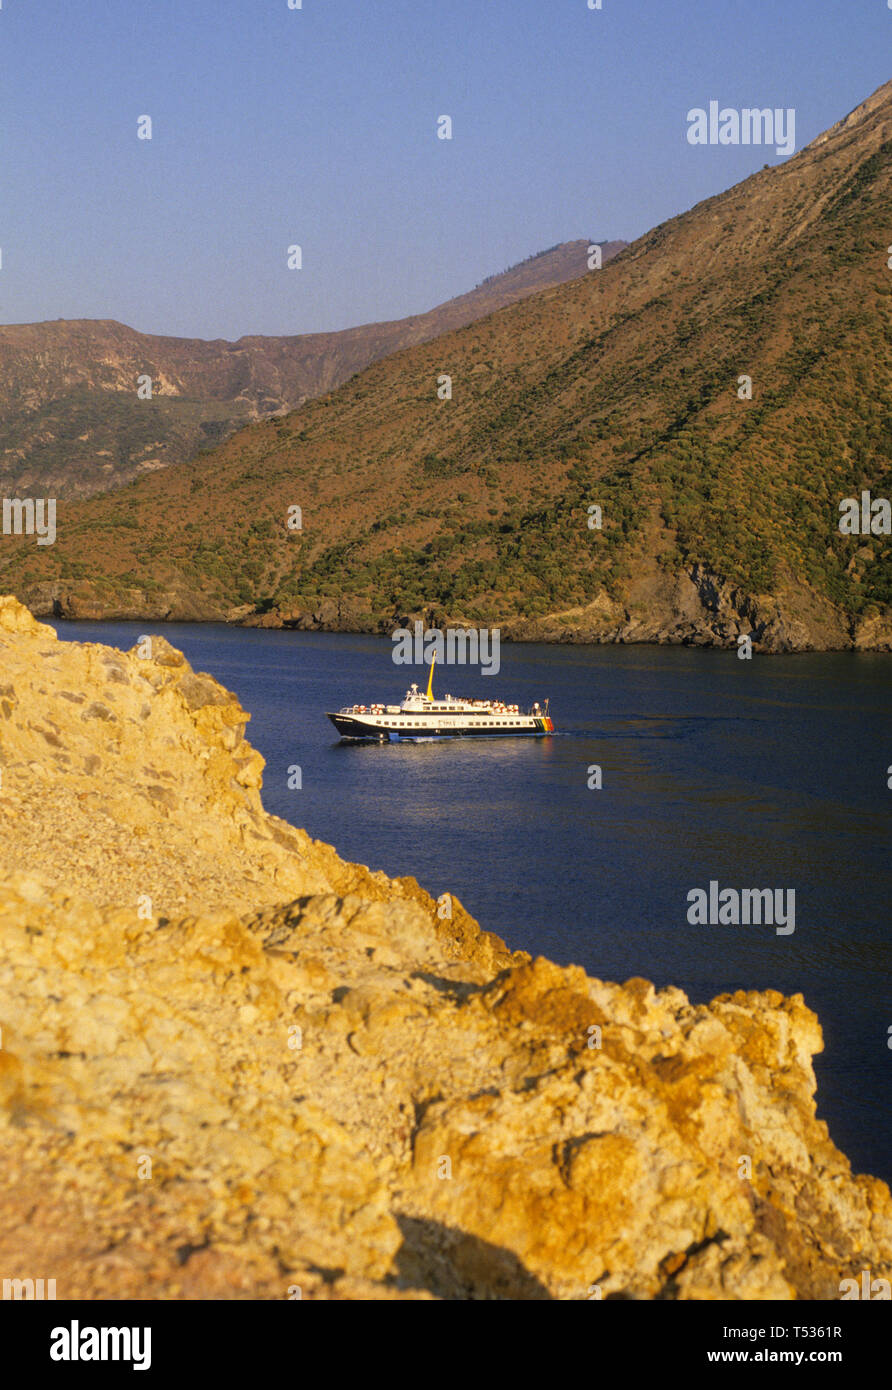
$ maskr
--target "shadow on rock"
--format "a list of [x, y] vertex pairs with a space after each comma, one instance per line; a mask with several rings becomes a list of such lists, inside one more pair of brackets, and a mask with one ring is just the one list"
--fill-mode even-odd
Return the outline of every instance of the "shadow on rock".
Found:
[[397, 1254], [395, 1282], [399, 1288], [424, 1289], [438, 1297], [449, 1300], [511, 1300], [536, 1301], [551, 1300], [552, 1296], [548, 1289], [531, 1274], [512, 1252], [475, 1236], [432, 1220], [397, 1215], [396, 1219], [404, 1241]]

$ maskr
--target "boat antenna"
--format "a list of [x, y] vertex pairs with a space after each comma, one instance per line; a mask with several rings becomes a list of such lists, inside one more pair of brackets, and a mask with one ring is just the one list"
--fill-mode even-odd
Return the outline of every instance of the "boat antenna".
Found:
[[433, 651], [430, 667], [430, 671], [426, 695], [426, 697], [429, 701], [433, 700], [432, 686], [434, 665], [436, 658], [436, 651]]

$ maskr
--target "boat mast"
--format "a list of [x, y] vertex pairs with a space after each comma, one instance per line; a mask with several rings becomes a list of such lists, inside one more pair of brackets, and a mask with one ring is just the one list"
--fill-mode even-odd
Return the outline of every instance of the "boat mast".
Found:
[[433, 699], [432, 685], [434, 665], [436, 658], [436, 651], [433, 651], [430, 667], [430, 671], [426, 695], [427, 701], [432, 701]]

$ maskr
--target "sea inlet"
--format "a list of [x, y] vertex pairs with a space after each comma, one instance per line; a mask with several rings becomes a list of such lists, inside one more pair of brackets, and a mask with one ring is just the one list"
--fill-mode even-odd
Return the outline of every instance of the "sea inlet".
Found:
[[[800, 993], [821, 1018], [826, 1050], [816, 1058], [818, 1114], [855, 1169], [892, 1180], [892, 1108], [888, 1103], [892, 1053], [892, 1000], [890, 996], [892, 744], [889, 695], [892, 657], [871, 652], [737, 658], [736, 652], [672, 647], [503, 644], [498, 674], [463, 665], [438, 670], [436, 692], [529, 705], [548, 697], [557, 732], [545, 738], [446, 739], [382, 744], [340, 742], [324, 713], [352, 702], [398, 702], [410, 681], [425, 682], [427, 670], [395, 665], [387, 638], [176, 624], [159, 629], [191, 662], [235, 692], [252, 717], [247, 736], [267, 760], [262, 797], [267, 809], [333, 845], [344, 858], [417, 879], [433, 894], [454, 893], [483, 926], [523, 949], [619, 982], [634, 975], [681, 988], [697, 1003], [740, 988]], [[783, 907], [780, 923], [726, 911], [693, 913], [690, 904], [767, 888]], [[152, 623], [60, 623], [59, 638], [132, 647]]]

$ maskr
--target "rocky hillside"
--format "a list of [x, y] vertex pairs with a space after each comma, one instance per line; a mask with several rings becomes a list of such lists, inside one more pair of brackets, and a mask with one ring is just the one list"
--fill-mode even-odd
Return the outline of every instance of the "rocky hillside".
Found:
[[[385, 631], [412, 611], [434, 620], [500, 626], [509, 636], [586, 641], [657, 640], [731, 645], [744, 632], [763, 650], [892, 646], [892, 546], [886, 534], [841, 535], [839, 503], [848, 497], [892, 498], [892, 281], [887, 213], [892, 192], [892, 84], [888, 84], [810, 146], [648, 233], [604, 269], [534, 295], [456, 333], [393, 355], [295, 414], [252, 426], [206, 457], [63, 512], [54, 548], [5, 540], [0, 548], [0, 580], [40, 612], [183, 617], [246, 615], [250, 621]], [[286, 525], [294, 506], [302, 508], [302, 530]]]
[[[183, 461], [199, 450], [219, 443], [245, 422], [285, 412], [338, 385], [375, 360], [408, 345], [421, 343], [480, 318], [537, 290], [586, 273], [587, 240], [561, 244], [485, 280], [478, 288], [418, 316], [334, 332], [281, 337], [248, 336], [232, 342], [145, 335], [114, 321], [61, 321], [0, 327], [0, 495], [84, 497]], [[151, 377], [151, 400], [137, 397], [137, 378]], [[604, 262], [618, 253], [626, 243], [612, 242], [603, 245]]]
[[511, 951], [480, 929], [448, 894], [437, 904], [413, 881], [368, 872], [262, 810], [260, 757], [243, 738], [248, 716], [230, 694], [158, 637], [126, 654], [98, 645], [62, 644], [10, 597], [0, 600], [0, 1262], [7, 1278], [55, 1277], [61, 1298], [282, 1298], [503, 1298], [838, 1299], [841, 1278], [892, 1275], [892, 1199], [882, 1181], [854, 1175], [815, 1115], [813, 1054], [822, 1047], [818, 1021], [798, 997], [740, 992], [694, 1008], [681, 992], [634, 979], [618, 986]]

